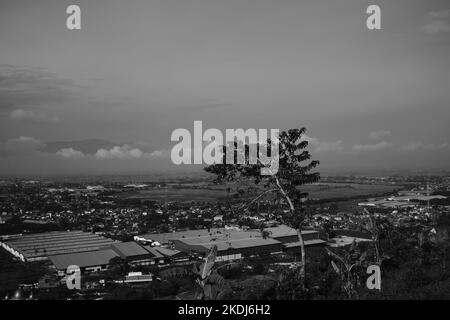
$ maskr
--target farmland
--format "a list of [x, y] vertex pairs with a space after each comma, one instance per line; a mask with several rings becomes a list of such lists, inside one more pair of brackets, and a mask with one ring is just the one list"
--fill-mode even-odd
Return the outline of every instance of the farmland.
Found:
[[[231, 200], [234, 193], [226, 192], [230, 185], [215, 185], [204, 183], [198, 183], [194, 184], [180, 184], [169, 186], [162, 188], [153, 188], [142, 190], [132, 190], [120, 194], [121, 199], [134, 199], [173, 202], [182, 202], [197, 201], [212, 202], [220, 200]], [[309, 193], [308, 199], [316, 200], [337, 199], [360, 197], [368, 197], [377, 196], [392, 192], [399, 188], [390, 185], [376, 184], [329, 183], [318, 183], [316, 184], [304, 186], [302, 190]]]
[[305, 192], [309, 192], [309, 199], [319, 199], [321, 200], [333, 198], [337, 198], [365, 196], [372, 196], [381, 195], [389, 192], [393, 192], [398, 189], [398, 186], [385, 185], [381, 184], [363, 184], [341, 183], [316, 183], [318, 184], [309, 185], [304, 187]]

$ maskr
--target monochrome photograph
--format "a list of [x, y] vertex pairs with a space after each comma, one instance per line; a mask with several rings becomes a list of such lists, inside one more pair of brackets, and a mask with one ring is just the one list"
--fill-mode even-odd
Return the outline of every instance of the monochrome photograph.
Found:
[[106, 301], [140, 300], [184, 319], [227, 317], [266, 318], [286, 314], [308, 301], [421, 301], [450, 300], [450, 2], [443, 0], [114, 0], [0, 0], [0, 301], [3, 307], [15, 300], [101, 300]]

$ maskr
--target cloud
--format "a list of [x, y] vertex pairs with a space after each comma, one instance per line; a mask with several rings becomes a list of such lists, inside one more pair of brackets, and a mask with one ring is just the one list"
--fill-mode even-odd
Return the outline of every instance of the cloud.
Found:
[[450, 18], [450, 8], [449, 10], [441, 11], [435, 11], [429, 12], [429, 16], [440, 19], [445, 18]]
[[385, 141], [381, 141], [381, 142], [374, 144], [370, 144], [360, 145], [362, 144], [354, 145], [352, 148], [352, 150], [357, 151], [377, 151], [387, 149], [392, 147], [393, 145], [390, 143]]
[[390, 137], [392, 134], [390, 130], [386, 130], [382, 129], [377, 131], [373, 131], [369, 134], [369, 138], [374, 140], [381, 139], [386, 137]]
[[144, 152], [140, 149], [127, 144], [121, 146], [115, 146], [110, 149], [100, 149], [95, 153], [94, 157], [98, 159], [130, 159], [151, 158], [161, 158], [165, 157], [169, 154], [169, 150], [157, 150], [150, 152]]
[[149, 143], [142, 141], [136, 141], [138, 142], [129, 143], [125, 143], [128, 145], [133, 148], [137, 148], [145, 153], [150, 153], [155, 150], [154, 149]]
[[450, 10], [445, 10], [443, 11], [437, 11], [429, 12], [428, 15], [431, 19], [431, 21], [422, 27], [423, 30], [428, 33], [434, 34], [442, 32], [450, 32]]
[[129, 159], [152, 158], [166, 158], [170, 156], [170, 150], [167, 149], [155, 150], [151, 147], [149, 143], [140, 141], [136, 142], [121, 144], [99, 139], [87, 139], [85, 140], [62, 141], [46, 142], [42, 151], [51, 154], [55, 154], [64, 158], [80, 158], [82, 157], [94, 159]]
[[4, 155], [10, 156], [19, 155], [29, 155], [41, 150], [45, 147], [45, 143], [39, 140], [32, 137], [21, 136], [19, 137], [10, 139], [3, 143], [0, 143], [0, 153]]
[[332, 152], [341, 151], [344, 149], [342, 145], [342, 141], [341, 140], [333, 141], [327, 141], [305, 135], [304, 140], [308, 141], [308, 145], [310, 146], [312, 152]]
[[448, 22], [441, 20], [435, 20], [430, 23], [423, 26], [423, 29], [425, 32], [433, 34], [443, 32], [450, 32], [450, 25]]
[[12, 111], [11, 110], [10, 117], [12, 120], [25, 121], [39, 122], [54, 123], [59, 122], [59, 118], [56, 116], [51, 116], [40, 113], [35, 113], [34, 111], [19, 109], [17, 109]]
[[76, 159], [83, 158], [85, 155], [81, 152], [72, 148], [63, 148], [56, 152], [57, 155], [68, 159]]
[[150, 153], [149, 154], [150, 157], [159, 158], [166, 158], [170, 156], [170, 151], [169, 149], [166, 149], [162, 150], [156, 150]]
[[71, 148], [79, 151], [85, 154], [94, 154], [100, 149], [109, 149], [120, 144], [100, 139], [86, 139], [84, 140], [59, 141], [46, 142], [45, 151], [49, 153], [54, 153], [62, 149], [66, 149]]
[[136, 148], [132, 148], [132, 147], [128, 145], [125, 145], [121, 146], [115, 146], [112, 148], [108, 150], [109, 149], [100, 149], [96, 152], [95, 157], [99, 159], [114, 159], [137, 158], [141, 158], [144, 154], [140, 149]]
[[404, 151], [413, 151], [422, 150], [435, 151], [442, 150], [450, 148], [450, 144], [446, 142], [439, 144], [426, 144], [419, 142], [415, 142], [417, 143], [412, 143], [405, 146], [403, 148]]
[[10, 65], [0, 65], [0, 109], [5, 109], [9, 110], [21, 108], [34, 108], [42, 106], [47, 106], [66, 101], [68, 97], [79, 91], [80, 87], [74, 84], [71, 80], [62, 78], [52, 73], [41, 70], [43, 69], [22, 68]]
[[[119, 145], [115, 145], [108, 147], [93, 149], [96, 145], [110, 145], [111, 142], [100, 140], [86, 140], [74, 141], [74, 145], [70, 145], [71, 142], [44, 142], [32, 137], [20, 136], [0, 143], [0, 156], [29, 156], [33, 155], [48, 156], [52, 156], [61, 159], [89, 159], [93, 160], [114, 159], [161, 159], [170, 157], [170, 149], [151, 150], [147, 143], [141, 142]], [[135, 146], [135, 144], [142, 146], [145, 151]], [[84, 147], [85, 151], [81, 150], [76, 146]]]

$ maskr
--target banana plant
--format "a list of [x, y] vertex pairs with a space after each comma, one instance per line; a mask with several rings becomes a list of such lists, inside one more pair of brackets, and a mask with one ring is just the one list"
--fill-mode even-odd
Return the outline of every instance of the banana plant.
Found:
[[376, 264], [381, 265], [384, 259], [381, 252], [379, 244], [379, 229], [373, 217], [371, 212], [365, 208], [362, 210], [368, 215], [369, 221], [366, 230], [370, 232], [372, 238], [372, 242], [375, 250], [376, 258]]
[[367, 263], [366, 259], [367, 255], [366, 251], [361, 253], [357, 248], [356, 242], [353, 242], [349, 251], [343, 254], [339, 254], [330, 250], [331, 249], [326, 248], [327, 252], [332, 259], [331, 264], [333, 269], [340, 278], [342, 284], [342, 288], [346, 294], [349, 299], [358, 298], [358, 293], [356, 289], [360, 284], [360, 276], [358, 272], [358, 268], [360, 268]]
[[213, 245], [204, 260], [200, 265], [194, 264], [194, 268], [193, 272], [197, 277], [196, 282], [201, 290], [201, 294], [197, 295], [197, 299], [206, 299], [211, 300], [218, 299], [220, 295], [224, 290], [225, 286], [225, 281], [223, 277], [217, 273], [217, 271], [213, 269], [217, 254], [217, 246]]

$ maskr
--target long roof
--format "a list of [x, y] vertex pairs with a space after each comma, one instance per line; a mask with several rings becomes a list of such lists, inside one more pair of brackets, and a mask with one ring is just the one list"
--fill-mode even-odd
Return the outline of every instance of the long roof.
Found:
[[[314, 239], [310, 240], [305, 240], [304, 242], [304, 246], [309, 246], [313, 245], [326, 244], [326, 241], [325, 241], [321, 239]], [[301, 245], [299, 241], [298, 242], [286, 243], [282, 245], [286, 248], [289, 248], [300, 247]]]
[[[258, 236], [262, 233], [258, 230], [253, 229], [244, 231], [245, 230], [240, 230], [220, 228], [212, 228], [209, 230], [207, 229], [191, 230], [175, 232], [154, 234], [149, 234], [141, 235], [143, 238], [164, 243], [175, 240], [195, 238], [201, 237], [214, 238], [222, 238], [239, 239], [248, 238], [251, 236]], [[270, 235], [272, 238], [297, 235], [297, 231], [294, 229], [285, 225], [281, 225], [276, 227], [265, 228], [264, 230], [269, 231]], [[318, 233], [317, 231], [311, 230], [303, 230], [302, 234]]]
[[[264, 230], [269, 232], [271, 237], [276, 238], [278, 237], [291, 236], [297, 235], [297, 230], [286, 225], [278, 225], [280, 226], [265, 228]], [[313, 230], [302, 230], [301, 234], [306, 234], [317, 233], [317, 231]]]
[[161, 243], [167, 243], [168, 241], [180, 239], [184, 238], [188, 238], [200, 236], [219, 235], [227, 233], [231, 233], [242, 232], [237, 230], [232, 229], [228, 230], [224, 228], [213, 228], [209, 229], [189, 230], [182, 231], [163, 233], [152, 233], [141, 235], [139, 236], [146, 239], [160, 242]]
[[136, 256], [148, 255], [151, 253], [145, 249], [141, 246], [135, 242], [117, 242], [112, 244], [111, 243], [111, 248], [115, 251], [122, 257], [124, 258]]
[[56, 268], [60, 270], [65, 270], [68, 266], [72, 265], [76, 265], [80, 267], [80, 268], [104, 265], [110, 264], [109, 263], [112, 258], [118, 257], [117, 253], [110, 249], [106, 249], [104, 250], [69, 254], [65, 254], [50, 256], [49, 258]]
[[68, 253], [72, 253], [97, 250], [114, 242], [113, 240], [94, 234], [81, 231], [58, 231], [54, 232], [50, 232], [34, 234], [24, 235], [20, 237], [6, 241], [6, 245], [22, 254], [27, 259], [39, 257], [47, 257], [51, 255], [55, 255]]
[[[152, 249], [156, 251], [165, 256], [170, 256], [168, 257], [174, 256], [183, 252], [180, 251], [175, 249], [170, 249], [162, 247], [153, 247]], [[147, 246], [144, 247], [148, 250]]]
[[144, 246], [145, 250], [146, 250], [150, 253], [156, 258], [164, 258], [164, 255], [155, 248], [150, 246]]
[[233, 239], [224, 239], [216, 240], [212, 241], [205, 237], [197, 237], [199, 238], [179, 239], [174, 241], [183, 244], [191, 248], [195, 251], [207, 251], [216, 244], [218, 251], [226, 251], [232, 249], [236, 249], [251, 248], [270, 245], [280, 245], [281, 248], [281, 242], [277, 240], [269, 238], [263, 239], [262, 237], [258, 237]]

